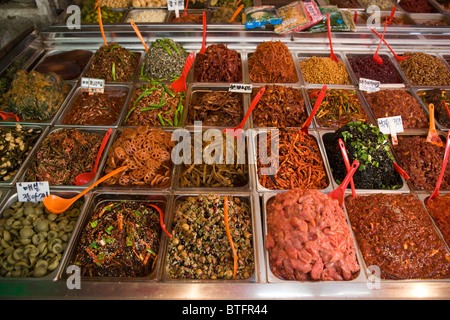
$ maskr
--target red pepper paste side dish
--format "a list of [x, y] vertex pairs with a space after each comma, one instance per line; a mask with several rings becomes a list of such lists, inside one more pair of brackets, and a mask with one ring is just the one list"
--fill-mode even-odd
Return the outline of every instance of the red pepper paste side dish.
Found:
[[435, 229], [421, 202], [412, 194], [373, 194], [366, 196], [358, 195], [357, 199], [350, 196], [345, 197], [345, 204], [351, 225], [361, 252], [367, 266], [379, 266], [382, 279], [402, 280], [407, 279], [450, 279], [450, 254]]
[[381, 90], [377, 92], [369, 93], [363, 93], [376, 119], [381, 118], [395, 116], [402, 116], [403, 128], [428, 128], [429, 122], [423, 107], [419, 103], [416, 98], [407, 91], [398, 89], [399, 90]]
[[287, 192], [278, 194], [269, 203], [267, 209], [267, 229], [266, 246], [269, 253], [269, 262], [270, 268], [274, 275], [282, 279], [303, 281], [308, 280], [351, 280], [356, 277], [360, 269], [356, 256], [356, 251], [350, 228], [347, 222], [343, 209], [339, 206], [338, 201], [330, 198], [318, 190], [293, 189]]
[[450, 246], [450, 194], [446, 194], [444, 195], [440, 195], [426, 202], [426, 207], [429, 213], [433, 219], [436, 225], [441, 232], [448, 246]]
[[118, 120], [121, 110], [124, 105], [127, 92], [118, 90], [116, 91], [107, 91], [103, 93], [90, 94], [86, 93], [81, 93], [77, 98], [65, 116], [62, 123], [69, 125], [82, 125], [101, 126], [112, 125]]
[[[398, 145], [392, 146], [399, 160], [399, 165], [407, 172], [410, 177], [409, 181], [416, 190], [433, 190], [435, 187], [439, 176], [441, 172], [444, 155], [444, 149], [426, 141], [426, 136], [398, 136]], [[447, 166], [440, 188], [442, 190], [450, 190], [450, 166]]]

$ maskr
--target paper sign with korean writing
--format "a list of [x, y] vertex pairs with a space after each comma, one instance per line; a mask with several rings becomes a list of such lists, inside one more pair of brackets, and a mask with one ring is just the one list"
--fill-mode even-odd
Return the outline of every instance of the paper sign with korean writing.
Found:
[[376, 92], [380, 90], [380, 81], [373, 80], [369, 79], [361, 78], [359, 80], [359, 88], [361, 91], [372, 92]]
[[399, 133], [404, 131], [402, 120], [401, 116], [393, 116], [395, 117], [378, 118], [377, 120], [379, 129], [383, 134], [387, 134], [388, 135], [393, 133]]
[[105, 80], [103, 79], [87, 78], [83, 77], [81, 79], [81, 88], [82, 92], [87, 92], [90, 94], [99, 93], [103, 93], [104, 91], [105, 84]]
[[234, 83], [230, 84], [229, 89], [230, 92], [245, 93], [251, 93], [252, 91], [252, 85], [248, 84], [232, 84]]
[[16, 183], [16, 187], [18, 196], [18, 202], [36, 202], [43, 201], [44, 198], [50, 195], [49, 186], [48, 181], [39, 181], [37, 182], [20, 182]]
[[167, 1], [168, 9], [169, 11], [182, 10], [184, 10], [184, 0], [169, 0]]

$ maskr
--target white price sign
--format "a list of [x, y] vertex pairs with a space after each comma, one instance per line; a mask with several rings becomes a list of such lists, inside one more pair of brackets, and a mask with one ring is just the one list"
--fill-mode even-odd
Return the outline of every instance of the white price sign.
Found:
[[83, 77], [81, 79], [81, 89], [83, 92], [87, 92], [90, 94], [99, 93], [103, 93], [104, 91], [105, 84], [105, 80], [103, 79], [87, 78]]
[[170, 11], [183, 10], [184, 8], [184, 0], [168, 0], [167, 2], [169, 12]]
[[44, 198], [50, 195], [49, 185], [48, 181], [39, 181], [37, 182], [20, 182], [16, 183], [16, 187], [18, 196], [18, 202], [36, 202], [43, 201]]
[[230, 84], [229, 88], [229, 92], [246, 93], [251, 93], [252, 91], [252, 85], [250, 84]]
[[359, 83], [359, 88], [361, 91], [372, 92], [376, 92], [380, 90], [380, 81], [372, 80], [370, 79], [360, 78]]
[[382, 133], [388, 135], [390, 134], [393, 145], [397, 145], [398, 144], [397, 133], [405, 131], [404, 130], [401, 116], [395, 116], [393, 117], [379, 118], [377, 119], [378, 125], [379, 128]]

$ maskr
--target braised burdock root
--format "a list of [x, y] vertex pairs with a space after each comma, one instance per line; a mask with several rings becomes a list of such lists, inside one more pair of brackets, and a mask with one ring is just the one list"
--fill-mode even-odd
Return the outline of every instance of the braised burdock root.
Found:
[[356, 277], [360, 269], [356, 256], [356, 251], [349, 227], [346, 221], [345, 214], [337, 201], [330, 198], [318, 190], [293, 189], [285, 193], [279, 193], [267, 206], [267, 229], [266, 246], [269, 253], [269, 263], [272, 273], [279, 278], [286, 280], [298, 280], [302, 281], [315, 280], [351, 280]]

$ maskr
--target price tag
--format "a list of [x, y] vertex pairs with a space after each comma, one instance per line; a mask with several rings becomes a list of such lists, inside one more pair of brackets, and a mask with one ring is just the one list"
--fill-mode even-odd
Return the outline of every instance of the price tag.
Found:
[[184, 8], [184, 0], [168, 0], [167, 2], [169, 12], [170, 11], [183, 10]]
[[360, 78], [359, 83], [359, 88], [361, 91], [372, 92], [376, 92], [380, 90], [380, 83], [379, 81], [362, 78]]
[[395, 117], [378, 118], [377, 120], [380, 131], [384, 134], [391, 135], [391, 137], [393, 145], [397, 145], [398, 144], [397, 133], [405, 131], [404, 130], [401, 117], [402, 116], [393, 116]]
[[230, 84], [229, 88], [229, 92], [246, 93], [251, 93], [252, 91], [252, 85], [250, 84]]
[[16, 187], [18, 195], [18, 202], [36, 202], [43, 201], [44, 197], [50, 196], [49, 185], [48, 181], [40, 181], [38, 182], [20, 182], [16, 183]]
[[104, 93], [105, 81], [104, 79], [87, 78], [83, 77], [81, 79], [81, 88], [82, 92], [87, 92], [90, 94], [100, 93]]

